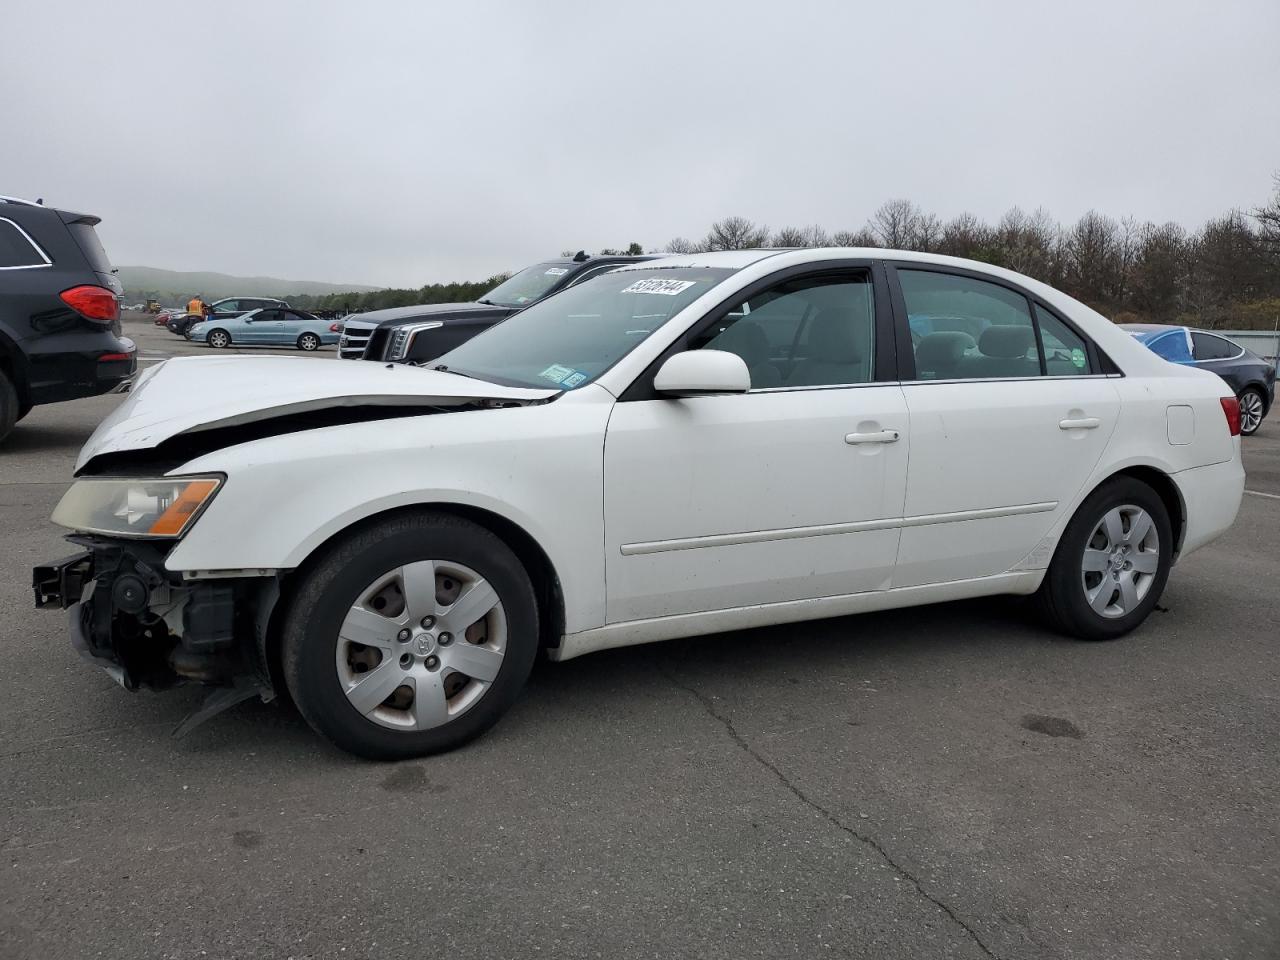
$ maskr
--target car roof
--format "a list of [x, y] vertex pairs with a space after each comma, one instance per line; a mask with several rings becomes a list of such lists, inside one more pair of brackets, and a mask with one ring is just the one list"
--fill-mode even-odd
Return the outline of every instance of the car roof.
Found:
[[1190, 329], [1184, 326], [1175, 325], [1144, 323], [1125, 323], [1117, 325], [1122, 329], [1132, 333], [1148, 333], [1152, 334], [1176, 330], [1183, 330]]

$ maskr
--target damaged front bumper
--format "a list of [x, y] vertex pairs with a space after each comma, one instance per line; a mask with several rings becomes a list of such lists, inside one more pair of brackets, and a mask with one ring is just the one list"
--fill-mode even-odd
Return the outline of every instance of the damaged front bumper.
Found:
[[36, 606], [68, 609], [72, 646], [86, 659], [103, 668], [124, 688], [161, 690], [193, 682], [216, 688], [208, 702], [181, 726], [182, 732], [226, 706], [256, 694], [269, 701], [274, 693], [266, 656], [268, 620], [280, 592], [276, 576], [228, 577], [189, 580], [165, 569], [164, 560], [171, 542], [114, 540], [76, 534], [67, 539], [85, 548], [81, 552], [34, 568], [32, 580]]

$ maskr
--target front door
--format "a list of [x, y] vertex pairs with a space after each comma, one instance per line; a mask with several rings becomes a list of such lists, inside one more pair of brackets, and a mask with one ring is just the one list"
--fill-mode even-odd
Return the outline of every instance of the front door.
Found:
[[909, 269], [903, 264], [896, 272], [907, 316], [915, 369], [903, 388], [910, 415], [912, 445], [901, 541], [894, 588], [996, 575], [1016, 567], [1044, 568], [1053, 546], [1043, 539], [1075, 498], [1095, 468], [1115, 428], [1121, 403], [1112, 382], [1100, 373], [1098, 352], [1075, 330], [1040, 303], [1032, 303], [1021, 291], [957, 272]]
[[[605, 532], [608, 622], [616, 622], [882, 590], [888, 586], [897, 549], [908, 448], [906, 406], [900, 386], [876, 380], [877, 303], [870, 271], [852, 270], [837, 274], [792, 278], [713, 315], [687, 346], [731, 351], [742, 357], [751, 373], [752, 390], [745, 394], [683, 398], [645, 398], [618, 402], [611, 416], [605, 442]], [[888, 307], [882, 304], [881, 323], [887, 323]]]

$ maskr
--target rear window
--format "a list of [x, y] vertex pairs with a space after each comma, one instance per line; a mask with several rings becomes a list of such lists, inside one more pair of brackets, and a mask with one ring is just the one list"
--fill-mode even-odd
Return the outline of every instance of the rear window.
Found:
[[9, 268], [45, 265], [48, 261], [17, 225], [8, 219], [0, 219], [0, 268]]
[[105, 274], [111, 274], [113, 269], [105, 251], [97, 235], [93, 225], [81, 222], [67, 224], [69, 231], [88, 262], [92, 270]]

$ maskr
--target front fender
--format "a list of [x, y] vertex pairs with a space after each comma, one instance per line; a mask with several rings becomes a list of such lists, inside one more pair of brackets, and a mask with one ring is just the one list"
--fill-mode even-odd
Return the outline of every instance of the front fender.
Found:
[[168, 556], [165, 567], [176, 572], [240, 569], [294, 569], [332, 536], [362, 520], [393, 509], [416, 505], [449, 504], [476, 507], [498, 515], [525, 530], [543, 549], [559, 577], [565, 599], [566, 632], [587, 629], [604, 623], [603, 524], [603, 439], [613, 398], [599, 388], [574, 392], [552, 404], [500, 409], [441, 413], [322, 428], [245, 443], [202, 456], [172, 472], [178, 474], [215, 471], [226, 474], [228, 481], [188, 534]]

